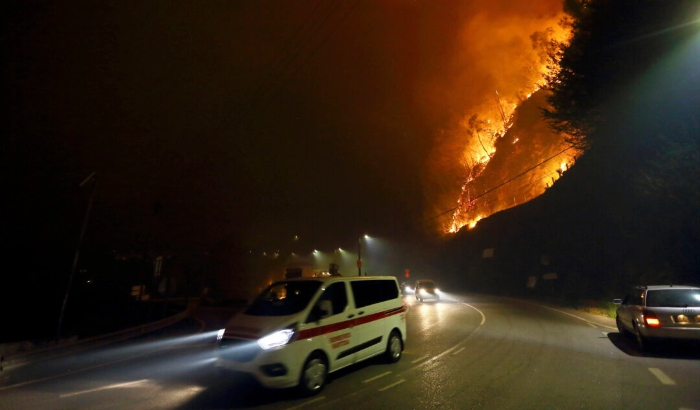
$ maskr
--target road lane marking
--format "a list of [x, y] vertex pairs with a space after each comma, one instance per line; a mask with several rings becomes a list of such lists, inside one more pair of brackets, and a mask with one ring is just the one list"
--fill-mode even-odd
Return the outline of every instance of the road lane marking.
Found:
[[657, 377], [662, 384], [669, 385], [674, 385], [676, 384], [674, 380], [664, 373], [661, 369], [657, 368], [649, 368], [649, 371]]
[[299, 409], [314, 403], [325, 400], [326, 398], [325, 396], [321, 396], [307, 401], [295, 406], [287, 408], [286, 410], [292, 410]]
[[400, 380], [394, 383], [379, 389], [377, 390], [380, 391], [384, 391], [394, 387], [400, 384], [405, 382], [405, 380], [403, 379]]
[[104, 386], [98, 388], [80, 391], [71, 393], [63, 394], [58, 397], [63, 398], [84, 394], [91, 393], [99, 391], [120, 388], [129, 387], [140, 384], [145, 383], [149, 381], [148, 379], [144, 379], [136, 381], [121, 383]]
[[[557, 309], [547, 306], [535, 303], [530, 303], [533, 305], [552, 310], [581, 320], [590, 324], [593, 324], [597, 326], [614, 330], [618, 329], [615, 327], [605, 325], [594, 322], [573, 314]], [[530, 302], [525, 302], [528, 303]]]
[[440, 362], [436, 361], [429, 361], [431, 362], [426, 362], [419, 365], [419, 366], [423, 366], [424, 364], [428, 363], [428, 365], [424, 367], [423, 371], [427, 372], [439, 366]]
[[482, 319], [482, 320], [480, 324], [481, 325], [485, 324], [486, 318], [483, 312], [480, 311], [480, 310], [473, 306], [469, 304], [464, 302], [460, 302], [460, 303], [469, 307], [475, 310], [481, 315]]
[[597, 325], [590, 322], [586, 322], [588, 325], [594, 328], [598, 328], [598, 326]]
[[460, 353], [466, 349], [467, 348], [463, 347], [458, 350], [452, 353], [452, 355], [456, 355]]
[[362, 383], [368, 383], [375, 380], [386, 376], [392, 373], [391, 371], [386, 371], [388, 372], [383, 373], [368, 379], [362, 381]]
[[414, 364], [423, 360], [429, 357], [429, 355], [425, 355], [423, 356], [418, 358], [410, 362], [412, 364]]
[[471, 305], [467, 303], [463, 302], [457, 302], [463, 305], [467, 306], [477, 311], [481, 315], [482, 319], [480, 323], [465, 340], [442, 352], [421, 363], [416, 366], [417, 368], [422, 367], [426, 370], [429, 370], [438, 365], [437, 361], [444, 356], [450, 354], [454, 351], [457, 350], [460, 345], [464, 344], [469, 337], [474, 333], [486, 322], [486, 318], [483, 312]]

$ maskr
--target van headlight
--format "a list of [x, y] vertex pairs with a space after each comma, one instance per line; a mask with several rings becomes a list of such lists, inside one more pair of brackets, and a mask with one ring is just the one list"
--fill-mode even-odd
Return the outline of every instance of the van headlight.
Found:
[[292, 338], [296, 330], [287, 328], [289, 329], [283, 329], [275, 332], [262, 338], [257, 341], [259, 345], [262, 349], [267, 350], [286, 345]]
[[223, 338], [225, 332], [225, 328], [223, 329], [218, 330], [217, 335], [217, 341], [221, 341]]

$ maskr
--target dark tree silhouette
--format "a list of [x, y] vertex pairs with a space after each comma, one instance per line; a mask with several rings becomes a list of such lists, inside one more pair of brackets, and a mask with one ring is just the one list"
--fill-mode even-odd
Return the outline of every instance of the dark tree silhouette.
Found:
[[[559, 44], [552, 58], [559, 60], [561, 69], [550, 78], [550, 109], [544, 112], [554, 129], [567, 133], [572, 143], [587, 150], [584, 164], [605, 177], [596, 182], [600, 192], [605, 192], [604, 201], [612, 220], [619, 221], [618, 232], [639, 249], [651, 249], [651, 255], [628, 255], [627, 265], [639, 267], [643, 258], [647, 268], [664, 273], [658, 277], [697, 282], [698, 256], [700, 249], [700, 189], [697, 182], [700, 177], [700, 12], [700, 2], [689, 0], [592, 0], [566, 2], [566, 8], [572, 17], [573, 37], [568, 46]], [[647, 226], [635, 226], [641, 219]]]

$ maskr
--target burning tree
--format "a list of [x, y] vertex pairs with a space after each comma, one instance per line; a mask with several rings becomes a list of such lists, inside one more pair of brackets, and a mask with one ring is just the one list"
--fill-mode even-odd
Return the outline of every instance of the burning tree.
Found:
[[[553, 51], [567, 42], [570, 25], [565, 18], [560, 18], [556, 28], [549, 26], [541, 27], [533, 32], [519, 34], [530, 43], [531, 51], [511, 50], [517, 69], [511, 68], [502, 73], [495, 71], [506, 76], [501, 81], [509, 83], [504, 92], [492, 90], [475, 112], [461, 120], [459, 133], [464, 137], [464, 150], [461, 161], [463, 172], [460, 185], [460, 194], [450, 222], [444, 229], [448, 232], [456, 232], [465, 226], [473, 228], [479, 220], [499, 211], [524, 203], [540, 195], [570, 167], [579, 153], [579, 149], [561, 150], [565, 140], [564, 134], [552, 131], [545, 126], [540, 107], [547, 104], [542, 97], [549, 73], [557, 69], [557, 54]], [[550, 158], [553, 150], [558, 151], [557, 158]]]

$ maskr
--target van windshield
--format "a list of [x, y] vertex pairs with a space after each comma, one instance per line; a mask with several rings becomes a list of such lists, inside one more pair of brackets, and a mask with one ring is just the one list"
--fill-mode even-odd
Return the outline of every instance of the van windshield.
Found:
[[245, 314], [256, 316], [285, 316], [294, 314], [299, 312], [305, 308], [323, 282], [320, 281], [281, 281], [271, 285], [257, 297], [257, 299], [246, 309]]

